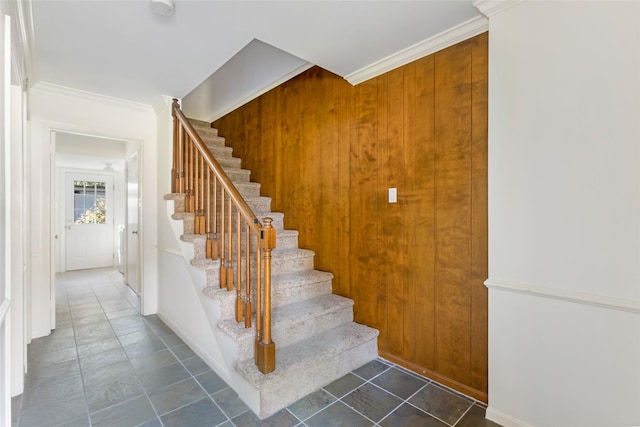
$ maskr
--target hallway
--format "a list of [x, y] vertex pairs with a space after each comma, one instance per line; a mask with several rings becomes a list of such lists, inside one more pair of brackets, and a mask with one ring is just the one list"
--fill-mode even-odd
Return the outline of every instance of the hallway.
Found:
[[139, 299], [123, 282], [121, 274], [111, 268], [63, 273], [56, 276], [56, 305], [57, 327], [49, 336], [34, 340], [28, 347], [29, 372], [25, 378], [25, 393], [12, 399], [12, 425], [18, 427], [39, 426], [224, 426], [372, 426], [496, 426], [484, 418], [484, 405], [379, 359], [372, 362], [299, 401], [261, 423], [227, 384], [216, 374], [156, 315], [143, 317], [139, 313]]

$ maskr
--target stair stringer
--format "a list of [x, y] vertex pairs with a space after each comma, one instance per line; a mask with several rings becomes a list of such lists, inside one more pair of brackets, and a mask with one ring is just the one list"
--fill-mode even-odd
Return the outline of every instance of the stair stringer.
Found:
[[[178, 243], [185, 266], [189, 273], [189, 277], [183, 279], [191, 282], [184, 285], [192, 287], [199, 300], [199, 304], [195, 301], [189, 306], [193, 309], [201, 308], [209, 323], [206, 335], [208, 342], [200, 342], [170, 319], [160, 313], [161, 318], [187, 343], [191, 346], [194, 350], [241, 398], [254, 413], [259, 414], [261, 410], [259, 390], [244, 379], [235, 368], [237, 361], [238, 345], [233, 338], [218, 327], [221, 317], [221, 306], [225, 299], [233, 299], [235, 294], [222, 290], [213, 295], [208, 285], [212, 281], [211, 275], [215, 281], [219, 277], [220, 261], [208, 261], [205, 269], [202, 265], [197, 266], [191, 261], [195, 259], [195, 249], [193, 243], [182, 240], [184, 233], [184, 219], [176, 219], [173, 214], [175, 210], [175, 201], [170, 199], [166, 201], [167, 215], [171, 230]], [[214, 354], [202, 350], [213, 346], [216, 350]]]

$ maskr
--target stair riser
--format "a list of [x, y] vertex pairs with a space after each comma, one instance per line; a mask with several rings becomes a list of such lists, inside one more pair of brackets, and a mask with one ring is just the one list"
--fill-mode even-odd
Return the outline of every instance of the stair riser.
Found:
[[227, 168], [223, 168], [225, 172], [234, 184], [237, 183], [250, 182], [250, 176], [251, 174], [249, 170], [243, 169]]
[[339, 378], [373, 360], [377, 357], [377, 339], [372, 339], [345, 351], [328, 360], [316, 364], [293, 375], [291, 381], [284, 381], [270, 385], [268, 392], [261, 394], [261, 411], [258, 415], [261, 419], [265, 419], [281, 409], [290, 405], [305, 396], [329, 384]]
[[314, 266], [314, 256], [312, 255], [293, 259], [289, 258], [279, 258], [277, 254], [273, 254], [271, 272], [272, 270], [272, 275], [284, 274], [309, 270], [313, 270]]
[[241, 160], [240, 158], [232, 157], [222, 157], [220, 158], [216, 158], [216, 159], [220, 165], [224, 168], [241, 168]]
[[[281, 287], [276, 284], [272, 284], [272, 307], [277, 307], [283, 305], [300, 302], [305, 300], [323, 295], [330, 294], [332, 291], [332, 284], [331, 280], [319, 282], [307, 283], [301, 286], [286, 286]], [[277, 280], [277, 276], [272, 277], [273, 282]]]
[[[285, 324], [280, 324], [274, 323], [272, 326], [272, 339], [277, 345], [279, 349], [308, 339], [319, 333], [325, 332], [329, 330], [349, 322], [353, 321], [353, 314], [352, 305], [341, 310], [324, 313], [300, 322], [296, 322]], [[238, 340], [238, 360], [245, 360], [253, 358], [254, 350], [254, 337], [249, 333]]]
[[259, 219], [270, 215], [261, 215], [258, 213], [267, 213], [271, 212], [271, 198], [267, 197], [262, 197], [258, 198], [251, 198], [246, 200], [248, 205], [256, 215]]
[[217, 136], [211, 135], [201, 135], [202, 140], [206, 144], [208, 148], [216, 148], [225, 147], [225, 138]]
[[252, 183], [234, 183], [234, 185], [240, 194], [244, 197], [256, 197], [260, 196], [260, 185], [256, 183]]
[[231, 147], [221, 146], [217, 146], [213, 145], [208, 147], [213, 155], [219, 163], [221, 159], [229, 158], [232, 158], [232, 154], [233, 150]]
[[212, 128], [210, 123], [205, 121], [189, 118], [188, 120], [189, 122], [194, 128], [198, 133], [200, 135], [202, 135], [202, 132], [210, 132], [213, 134], [218, 135], [218, 129], [214, 128]]

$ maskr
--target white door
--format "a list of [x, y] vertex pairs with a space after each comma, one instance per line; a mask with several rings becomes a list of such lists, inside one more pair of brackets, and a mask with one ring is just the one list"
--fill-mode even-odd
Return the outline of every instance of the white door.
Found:
[[98, 175], [69, 172], [66, 174], [65, 187], [66, 198], [65, 221], [66, 271], [73, 270], [107, 267], [114, 266], [114, 244], [113, 207], [113, 177], [109, 175]]
[[127, 211], [126, 244], [126, 257], [125, 282], [138, 294], [140, 294], [139, 257], [139, 209], [140, 205], [139, 200], [138, 171], [138, 156], [135, 154], [128, 158], [126, 162]]

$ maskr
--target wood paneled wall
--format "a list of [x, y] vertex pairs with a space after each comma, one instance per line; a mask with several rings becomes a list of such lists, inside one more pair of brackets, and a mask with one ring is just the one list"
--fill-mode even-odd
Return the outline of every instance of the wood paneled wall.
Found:
[[[482, 283], [487, 277], [487, 37], [486, 33], [353, 87], [340, 77], [315, 67], [213, 123], [252, 174], [252, 180], [262, 183], [262, 194], [272, 197], [272, 210], [285, 213], [285, 227], [300, 231], [300, 246], [316, 251], [316, 268], [334, 273], [334, 292], [355, 299], [355, 321], [380, 329], [379, 350], [382, 356], [485, 401], [487, 397], [487, 290]], [[398, 204], [387, 203], [387, 192], [390, 187], [398, 188]]]

